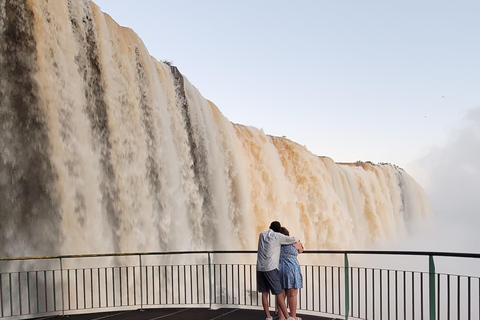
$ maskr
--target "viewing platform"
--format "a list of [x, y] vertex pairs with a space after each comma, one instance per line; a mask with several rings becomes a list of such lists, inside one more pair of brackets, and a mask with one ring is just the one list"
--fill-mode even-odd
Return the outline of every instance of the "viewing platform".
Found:
[[[89, 314], [69, 315], [66, 319], [73, 320], [155, 320], [159, 319], [168, 320], [251, 320], [265, 320], [265, 314], [263, 310], [223, 308], [214, 310], [210, 309], [196, 308], [166, 308], [164, 309], [151, 309], [124, 311], [120, 311]], [[317, 316], [297, 314], [303, 320], [321, 320], [344, 319], [342, 318], [329, 318]], [[38, 320], [49, 319], [65, 319], [65, 316], [55, 316], [49, 317], [34, 318]], [[273, 319], [278, 319], [278, 315], [272, 313]]]
[[[192, 252], [162, 252], [101, 254], [35, 257], [0, 258], [0, 319], [106, 319], [176, 320], [181, 319], [265, 319], [261, 298], [256, 286], [256, 251], [198, 251]], [[361, 319], [373, 320], [378, 319], [407, 320], [412, 319], [466, 319], [480, 320], [480, 254], [402, 251], [306, 251], [299, 256], [304, 285], [298, 292], [297, 315], [304, 320]], [[275, 297], [270, 295], [270, 311], [275, 311]]]

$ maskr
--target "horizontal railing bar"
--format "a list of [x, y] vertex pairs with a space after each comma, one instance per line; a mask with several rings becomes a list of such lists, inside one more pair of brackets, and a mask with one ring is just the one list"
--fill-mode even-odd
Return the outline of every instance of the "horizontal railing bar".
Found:
[[[68, 255], [50, 256], [17, 257], [0, 257], [0, 261], [31, 260], [59, 259], [76, 258], [112, 257], [131, 256], [164, 255], [200, 254], [256, 254], [257, 250], [224, 250], [222, 251], [180, 251], [158, 252], [119, 253], [93, 254]], [[397, 255], [420, 256], [454, 257], [465, 258], [480, 258], [480, 254], [476, 253], [435, 252], [421, 251], [384, 251], [362, 250], [306, 250], [302, 253], [311, 254], [340, 254], [342, 255], [347, 254], [370, 255]]]
[[218, 253], [216, 254], [225, 253], [236, 253], [234, 254], [243, 253], [257, 253], [257, 251], [250, 251], [235, 250], [231, 251], [185, 251], [163, 252], [149, 252], [127, 253], [117, 253], [95, 254], [66, 255], [52, 256], [47, 256], [25, 257], [1, 257], [0, 261], [26, 260], [53, 259], [81, 258], [106, 257], [133, 256], [137, 256], [142, 255], [142, 256], [153, 255], [171, 255], [194, 254], [201, 254]]
[[347, 254], [384, 255], [397, 255], [420, 256], [438, 256], [449, 257], [472, 258], [480, 258], [480, 254], [476, 253], [466, 253], [444, 252], [439, 252], [417, 251], [385, 251], [363, 250], [306, 250], [302, 253], [325, 254]]

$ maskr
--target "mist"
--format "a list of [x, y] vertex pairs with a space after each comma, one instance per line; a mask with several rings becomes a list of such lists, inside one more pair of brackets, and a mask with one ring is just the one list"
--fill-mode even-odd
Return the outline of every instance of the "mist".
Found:
[[480, 221], [480, 106], [467, 112], [465, 116], [451, 133], [444, 146], [430, 148], [424, 157], [418, 160], [414, 165], [423, 176], [420, 183], [424, 188], [430, 201], [433, 216], [430, 221], [418, 222], [411, 226], [411, 233], [410, 238], [405, 240], [401, 246], [407, 249], [453, 252], [480, 252], [480, 235], [478, 228]]

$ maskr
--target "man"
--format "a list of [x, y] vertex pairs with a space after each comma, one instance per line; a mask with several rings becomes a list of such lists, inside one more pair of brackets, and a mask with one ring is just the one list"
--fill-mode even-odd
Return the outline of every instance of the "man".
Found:
[[259, 292], [262, 292], [262, 304], [268, 320], [273, 320], [269, 310], [268, 295], [270, 290], [276, 297], [277, 305], [284, 315], [289, 319], [286, 320], [296, 320], [289, 315], [285, 302], [285, 294], [282, 288], [278, 270], [281, 245], [293, 244], [300, 241], [298, 238], [284, 235], [280, 233], [281, 224], [277, 221], [273, 221], [270, 226], [269, 230], [260, 233], [258, 242], [257, 263], [257, 287]]

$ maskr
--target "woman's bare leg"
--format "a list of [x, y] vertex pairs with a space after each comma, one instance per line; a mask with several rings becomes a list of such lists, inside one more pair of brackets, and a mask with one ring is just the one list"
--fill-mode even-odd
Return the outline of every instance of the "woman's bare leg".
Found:
[[285, 292], [279, 293], [281, 294], [276, 295], [277, 303], [279, 311], [280, 312], [288, 319], [290, 316], [286, 306], [285, 299], [286, 301], [286, 296]]
[[[286, 315], [282, 312], [280, 308], [278, 309], [279, 315], [279, 319], [277, 320], [283, 320], [287, 319], [287, 315]], [[287, 299], [286, 292], [286, 290], [284, 290], [285, 297], [285, 301]]]
[[287, 289], [287, 297], [290, 314], [290, 316], [296, 318], [297, 300], [298, 289], [290, 288], [291, 289]]

